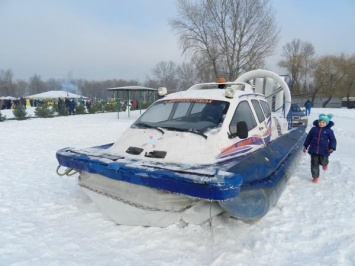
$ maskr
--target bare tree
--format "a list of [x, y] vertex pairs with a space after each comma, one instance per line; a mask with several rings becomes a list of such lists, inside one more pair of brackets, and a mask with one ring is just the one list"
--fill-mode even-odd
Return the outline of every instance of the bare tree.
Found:
[[[311, 83], [309, 80], [312, 74], [313, 68], [314, 68], [315, 52], [314, 48], [312, 44], [307, 42], [303, 42], [299, 39], [295, 39], [283, 46], [283, 51], [282, 56], [286, 59], [279, 61], [278, 65], [281, 67], [286, 69], [291, 75], [292, 82], [293, 86], [292, 94], [300, 94], [302, 86], [307, 90], [307, 84]], [[301, 80], [303, 79], [303, 85]]]
[[222, 75], [229, 74], [229, 80], [237, 79], [238, 75], [253, 68], [258, 67], [263, 63], [264, 59], [272, 54], [278, 40], [279, 30], [276, 25], [275, 18], [275, 13], [272, 8], [270, 0], [202, 0], [200, 1], [178, 0], [178, 17], [170, 21], [171, 28], [179, 35], [179, 40], [183, 53], [189, 53], [203, 59], [211, 70], [215, 79]]
[[183, 63], [177, 68], [178, 86], [178, 90], [185, 90], [187, 89], [199, 81], [197, 76], [196, 69], [191, 63]]
[[342, 79], [343, 89], [343, 95], [341, 96], [345, 96], [347, 99], [347, 107], [350, 107], [350, 97], [355, 96], [355, 53], [351, 56], [346, 58], [346, 61], [344, 65], [345, 69], [344, 68], [345, 74], [343, 81]]
[[346, 75], [346, 61], [344, 55], [338, 56], [331, 55], [327, 55], [319, 58], [316, 63], [315, 68], [314, 76], [315, 82], [315, 86], [316, 90], [313, 94], [313, 99], [317, 93], [319, 97], [320, 93], [328, 99], [322, 104], [324, 108], [334, 96], [340, 96], [342, 93], [341, 89], [342, 87], [342, 83]]
[[144, 86], [151, 88], [156, 88], [160, 87], [159, 82], [156, 80], [152, 79], [148, 76], [147, 78], [146, 76], [146, 81], [144, 82]]
[[[190, 61], [190, 63], [194, 68], [195, 69], [198, 81], [201, 82], [216, 81], [216, 74], [215, 74], [213, 65], [209, 63], [208, 59], [205, 57], [196, 54], [194, 55], [193, 55]], [[224, 70], [225, 71], [220, 71], [220, 73], [218, 73], [218, 77], [224, 77], [228, 80], [229, 79], [229, 75], [228, 71]]]
[[[116, 97], [116, 95], [110, 91], [106, 90], [109, 88], [120, 87], [125, 86], [138, 85], [140, 82], [133, 80], [126, 80], [118, 79], [120, 80], [113, 79], [115, 80], [92, 81], [85, 80], [81, 79], [71, 80], [71, 82], [77, 86], [77, 92], [96, 101], [106, 100], [110, 98]], [[117, 97], [126, 99], [127, 97], [126, 93], [122, 93]], [[137, 96], [135, 93], [131, 93], [132, 98]]]
[[13, 78], [13, 74], [12, 70], [8, 69], [9, 70], [0, 70], [0, 95], [3, 96], [16, 96], [15, 91], [12, 80]]
[[46, 89], [49, 90], [61, 90], [62, 88], [61, 83], [57, 80], [53, 78], [48, 79], [45, 83]]
[[16, 82], [17, 94], [21, 96], [19, 97], [23, 97], [28, 95], [28, 89], [29, 85], [27, 81], [20, 79], [16, 80]]
[[153, 74], [155, 78], [158, 82], [159, 86], [163, 86], [166, 87], [172, 91], [176, 91], [178, 87], [177, 70], [177, 65], [172, 61], [167, 62], [161, 61], [163, 62], [160, 62], [155, 66], [153, 70]]
[[314, 63], [316, 59], [315, 50], [312, 44], [310, 43], [304, 43], [303, 52], [303, 62], [304, 60], [303, 66], [301, 70], [301, 78], [303, 81], [303, 91], [309, 92], [312, 82], [314, 67]]
[[31, 78], [30, 76], [29, 89], [29, 94], [36, 94], [41, 93], [46, 91], [45, 84], [41, 79], [41, 77], [40, 76], [35, 74]]

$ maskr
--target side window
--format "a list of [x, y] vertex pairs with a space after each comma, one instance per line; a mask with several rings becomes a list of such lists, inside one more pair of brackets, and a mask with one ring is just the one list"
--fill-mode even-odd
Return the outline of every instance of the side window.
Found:
[[256, 127], [257, 124], [254, 116], [250, 107], [249, 103], [247, 101], [243, 101], [239, 103], [238, 107], [237, 107], [231, 122], [230, 127], [235, 127], [237, 123], [241, 121], [245, 121], [248, 127], [248, 131], [249, 131], [255, 127]]
[[261, 105], [266, 117], [269, 118], [271, 115], [271, 111], [269, 106], [267, 102], [263, 101], [260, 101]]
[[259, 123], [260, 123], [265, 120], [265, 117], [260, 105], [259, 101], [257, 100], [251, 100], [253, 106], [257, 116]]

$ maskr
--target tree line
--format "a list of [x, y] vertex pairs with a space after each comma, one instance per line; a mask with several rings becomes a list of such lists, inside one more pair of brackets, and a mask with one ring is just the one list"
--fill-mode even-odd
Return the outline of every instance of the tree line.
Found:
[[[162, 86], [167, 87], [169, 91], [185, 90], [195, 83], [216, 81], [220, 76], [232, 82], [241, 74], [250, 70], [260, 68], [265, 68], [267, 58], [273, 54], [279, 40], [280, 29], [276, 23], [275, 11], [270, 0], [177, 0], [177, 16], [168, 21], [171, 28], [178, 37], [179, 44], [186, 61], [180, 64], [170, 61], [160, 61], [150, 70], [151, 76], [141, 83], [135, 80], [116, 79], [100, 81], [92, 81], [81, 79], [74, 79], [69, 77], [65, 80], [51, 79], [43, 81], [39, 75], [35, 74], [27, 80], [14, 80], [11, 69], [0, 70], [0, 95], [25, 96], [51, 90], [62, 90], [64, 85], [69, 82], [76, 92], [91, 98], [104, 99], [112, 97], [112, 92], [107, 92], [107, 88], [131, 85], [141, 85], [147, 87], [157, 88]], [[354, 82], [355, 78], [355, 55], [329, 55], [317, 56], [314, 48], [311, 43], [299, 39], [295, 39], [282, 47], [281, 59], [277, 64], [291, 76], [293, 96], [308, 97], [326, 97], [328, 102], [334, 97], [346, 97], [355, 96]]]
[[313, 103], [315, 97], [322, 97], [327, 99], [323, 104], [323, 108], [329, 103], [332, 98], [337, 97], [343, 98], [346, 97], [348, 102], [350, 97], [355, 97], [355, 54], [351, 55], [342, 54], [338, 55], [330, 55], [316, 56], [315, 50], [312, 44], [308, 42], [303, 42], [299, 39], [295, 39], [283, 46], [282, 58], [284, 58], [278, 62], [279, 66], [287, 71], [290, 75], [292, 82], [292, 92], [293, 96], [297, 96], [311, 98]]

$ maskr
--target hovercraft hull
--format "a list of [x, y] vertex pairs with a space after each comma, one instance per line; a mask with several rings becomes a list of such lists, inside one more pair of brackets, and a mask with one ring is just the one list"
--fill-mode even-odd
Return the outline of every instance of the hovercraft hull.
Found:
[[[243, 74], [234, 81], [220, 83], [212, 82], [195, 84], [189, 89], [167, 94], [166, 88], [159, 88], [160, 98], [147, 109], [120, 137], [115, 143], [86, 149], [65, 148], [58, 151], [56, 155], [60, 166], [69, 167], [62, 173], [56, 172], [60, 175], [71, 175], [72, 170], [80, 171], [79, 184], [84, 190], [101, 209], [118, 224], [156, 226], [162, 227], [175, 223], [190, 223], [199, 224], [225, 211], [228, 215], [250, 222], [256, 221], [266, 214], [271, 207], [276, 204], [294, 167], [297, 163], [305, 136], [305, 128], [298, 128], [290, 130], [286, 117], [291, 105], [291, 93], [285, 78], [266, 70], [258, 69]], [[123, 86], [124, 90], [138, 89]]]
[[83, 150], [77, 150], [68, 148], [57, 151], [57, 158], [60, 165], [75, 169], [80, 171], [79, 184], [90, 198], [94, 201], [103, 212], [118, 224], [152, 226], [163, 227], [181, 222], [196, 224], [200, 224], [225, 211], [232, 216], [247, 222], [255, 222], [264, 216], [278, 201], [291, 174], [299, 160], [301, 149], [305, 136], [305, 127], [299, 127], [282, 136], [267, 146], [241, 159], [235, 164], [229, 162], [208, 166], [202, 168], [171, 165], [162, 165], [130, 160], [108, 153], [107, 149], [112, 145], [106, 145]]
[[[255, 222], [264, 216], [278, 201], [287, 183], [297, 166], [302, 154], [303, 143], [306, 136], [304, 127], [299, 127], [270, 144], [267, 148], [262, 149], [254, 154], [252, 160], [250, 157], [228, 170], [233, 171], [238, 171], [242, 174], [244, 181], [242, 185], [240, 194], [235, 198], [220, 202], [221, 207], [227, 211], [232, 216], [246, 222]], [[265, 176], [266, 178], [260, 180], [260, 176]]]
[[211, 218], [220, 214], [225, 211], [219, 205], [217, 201], [208, 201], [177, 194], [173, 193], [169, 193], [143, 186], [140, 186], [122, 181], [114, 180], [100, 175], [81, 172], [79, 180], [79, 184], [84, 191], [103, 213], [118, 224], [126, 225], [164, 227], [173, 224], [178, 224], [185, 225], [185, 223], [192, 224], [201, 224]]
[[70, 148], [61, 149], [56, 154], [59, 165], [93, 174], [98, 174], [115, 180], [124, 181], [133, 184], [184, 195], [209, 200], [224, 200], [237, 196], [239, 192], [242, 181], [241, 174], [222, 171], [215, 165], [194, 167], [179, 165], [156, 163], [151, 162], [127, 159], [123, 157], [108, 153], [106, 150], [111, 145], [106, 145], [83, 150], [77, 150]]

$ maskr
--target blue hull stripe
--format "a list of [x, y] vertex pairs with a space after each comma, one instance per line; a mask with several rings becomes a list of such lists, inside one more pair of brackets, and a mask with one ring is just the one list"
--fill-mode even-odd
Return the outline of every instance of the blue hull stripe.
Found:
[[[58, 150], [56, 156], [60, 165], [71, 168], [105, 176], [112, 179], [123, 181], [152, 188], [208, 200], [221, 201], [237, 197], [240, 191], [252, 189], [264, 188], [268, 188], [277, 184], [282, 177], [283, 167], [287, 166], [286, 159], [293, 153], [296, 146], [298, 147], [304, 138], [304, 131], [297, 129], [279, 138], [264, 148], [255, 152], [250, 155], [245, 157], [241, 162], [239, 157], [234, 166], [226, 168], [231, 163], [230, 159], [227, 164], [220, 163], [213, 168], [218, 168], [229, 173], [229, 175], [225, 176], [218, 174], [218, 171], [213, 175], [206, 176], [202, 170], [200, 174], [196, 170], [205, 168], [207, 166], [195, 167], [190, 167], [191, 171], [186, 170], [176, 171], [164, 169], [164, 164], [153, 167], [144, 166], [143, 160], [140, 167], [131, 166], [131, 162], [137, 165], [137, 161], [122, 161], [123, 157], [105, 156], [105, 149], [109, 148], [111, 144], [101, 146], [102, 151], [102, 156], [78, 153], [69, 148]], [[278, 175], [276, 171], [281, 171]]]

